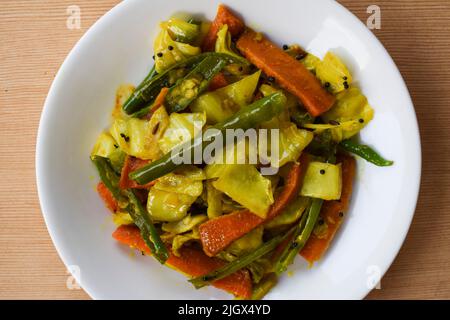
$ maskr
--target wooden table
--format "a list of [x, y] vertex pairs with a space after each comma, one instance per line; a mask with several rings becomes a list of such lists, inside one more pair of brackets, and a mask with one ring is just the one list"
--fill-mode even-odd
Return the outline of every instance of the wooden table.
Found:
[[[64, 0], [34, 1], [0, 0], [0, 226], [0, 298], [73, 299], [88, 299], [88, 295], [81, 290], [68, 290], [66, 284], [68, 274], [51, 241], [41, 214], [36, 190], [34, 165], [36, 133], [44, 100], [56, 72], [69, 51], [93, 23], [119, 1], [115, 0]], [[407, 239], [394, 263], [381, 282], [381, 290], [375, 290], [367, 297], [371, 299], [423, 299], [450, 298], [450, 146], [448, 141], [450, 134], [450, 6], [449, 0], [342, 0], [341, 2], [363, 21], [367, 19], [366, 7], [375, 3], [381, 8], [382, 29], [373, 31], [387, 48], [402, 72], [413, 98], [420, 125], [423, 153], [423, 168], [421, 190], [415, 217]], [[70, 30], [66, 27], [67, 7], [75, 4], [81, 8], [81, 29]]]

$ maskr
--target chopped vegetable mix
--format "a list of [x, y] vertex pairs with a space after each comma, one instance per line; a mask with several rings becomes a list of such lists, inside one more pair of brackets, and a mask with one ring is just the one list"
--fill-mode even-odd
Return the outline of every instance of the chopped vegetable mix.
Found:
[[311, 264], [322, 258], [331, 244], [349, 208], [356, 168], [355, 155], [378, 166], [391, 166], [394, 162], [385, 159], [371, 147], [358, 141], [358, 134], [376, 115], [342, 58], [331, 52], [319, 57], [295, 44], [276, 45], [260, 33], [246, 27], [243, 20], [224, 5], [219, 5], [216, 17], [212, 22], [174, 17], [160, 23], [159, 32], [154, 40], [153, 67], [139, 85], [123, 84], [117, 89], [110, 127], [99, 134], [89, 155], [101, 178], [95, 188], [117, 227], [112, 237], [119, 242], [133, 248], [186, 275], [195, 288], [211, 285], [228, 292], [241, 299], [262, 299], [277, 283], [279, 277], [289, 269], [299, 254]]

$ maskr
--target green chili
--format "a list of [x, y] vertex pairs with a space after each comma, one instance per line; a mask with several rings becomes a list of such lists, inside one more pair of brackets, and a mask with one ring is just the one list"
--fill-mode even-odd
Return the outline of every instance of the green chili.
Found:
[[183, 158], [184, 151], [189, 155], [193, 161], [193, 153], [194, 149], [200, 147], [202, 151], [210, 143], [214, 140], [216, 136], [225, 134], [226, 129], [246, 129], [255, 127], [258, 124], [267, 121], [283, 111], [286, 98], [280, 91], [258, 100], [252, 104], [245, 107], [223, 122], [211, 127], [219, 131], [208, 137], [207, 141], [195, 138], [187, 142], [175, 151], [167, 153], [161, 158], [129, 174], [130, 179], [134, 180], [140, 184], [145, 184], [173, 171], [173, 170], [181, 165], [178, 160]]
[[385, 159], [369, 146], [360, 144], [352, 140], [344, 140], [339, 144], [343, 149], [359, 156], [367, 161], [372, 163], [378, 166], [391, 166], [395, 162]]
[[272, 251], [284, 240], [291, 234], [294, 229], [291, 230], [283, 234], [276, 236], [267, 242], [262, 245], [254, 251], [242, 256], [218, 269], [208, 274], [194, 278], [189, 280], [197, 289], [207, 285], [213, 281], [218, 280], [230, 275], [239, 270], [245, 267], [251, 263]]
[[300, 251], [304, 246], [309, 238], [315, 226], [319, 216], [323, 202], [323, 199], [314, 198], [312, 201], [307, 213], [302, 217], [294, 235], [294, 237], [290, 244], [285, 247], [276, 264], [275, 265], [275, 271], [278, 275], [287, 270], [287, 267], [292, 264], [295, 258]]

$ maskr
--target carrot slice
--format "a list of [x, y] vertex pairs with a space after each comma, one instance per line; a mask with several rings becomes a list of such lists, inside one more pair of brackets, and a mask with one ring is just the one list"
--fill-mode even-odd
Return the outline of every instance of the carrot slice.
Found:
[[122, 189], [133, 188], [142, 189], [146, 189], [150, 187], [156, 183], [156, 181], [149, 182], [148, 184], [143, 185], [139, 185], [136, 181], [129, 179], [129, 173], [138, 169], [144, 166], [150, 162], [148, 160], [144, 160], [130, 156], [127, 156], [122, 169], [121, 176], [119, 183], [119, 187]]
[[223, 73], [218, 73], [217, 75], [213, 77], [209, 85], [208, 90], [209, 91], [214, 91], [228, 85], [228, 82]]
[[348, 209], [352, 192], [353, 184], [356, 168], [356, 163], [353, 157], [346, 155], [338, 156], [338, 162], [342, 162], [342, 175], [343, 179], [341, 199], [339, 200], [328, 201], [324, 202], [320, 215], [320, 217], [327, 223], [327, 230], [325, 235], [319, 238], [313, 233], [308, 240], [305, 246], [300, 253], [308, 262], [312, 263], [320, 259], [329, 246], [343, 220], [343, 215]]
[[270, 209], [265, 220], [247, 210], [241, 210], [209, 220], [199, 226], [200, 238], [204, 252], [209, 256], [213, 256], [220, 252], [233, 242], [260, 225], [271, 220], [281, 213], [284, 209], [298, 193], [302, 178], [302, 168], [306, 168], [309, 160], [307, 155], [303, 154], [300, 160], [300, 164], [293, 164], [292, 168], [287, 176], [285, 185], [282, 192]]
[[246, 58], [269, 76], [274, 77], [279, 84], [288, 91], [300, 99], [310, 114], [314, 116], [318, 116], [331, 108], [335, 101], [335, 97], [324, 89], [317, 78], [311, 73], [300, 63], [287, 53], [268, 40], [252, 30], [248, 29], [240, 36], [237, 42], [237, 47]]
[[107, 208], [113, 212], [115, 212], [118, 208], [118, 203], [111, 192], [102, 181], [97, 184], [97, 191], [104, 202]]
[[203, 41], [202, 46], [202, 51], [214, 51], [216, 39], [217, 39], [217, 33], [222, 26], [226, 24], [228, 25], [228, 30], [232, 37], [236, 37], [240, 35], [244, 31], [245, 27], [244, 22], [233, 14], [227, 7], [222, 4], [220, 4], [215, 18], [211, 25], [209, 30]]
[[151, 255], [151, 250], [146, 244], [144, 240], [141, 235], [139, 228], [133, 225], [121, 225], [114, 231], [112, 235], [114, 239], [123, 244], [125, 244], [134, 249], [136, 249], [149, 255]]
[[[192, 277], [200, 276], [211, 272], [223, 266], [226, 262], [216, 258], [211, 258], [207, 256], [199, 249], [192, 247], [183, 247], [180, 251], [180, 257], [175, 256], [171, 251], [169, 258], [166, 262], [168, 265], [185, 274]], [[226, 291], [236, 296], [248, 299], [251, 295], [252, 291], [252, 281], [249, 273], [247, 269], [242, 269], [227, 277], [213, 282], [212, 285], [218, 288]], [[139, 230], [136, 226], [122, 225], [117, 228], [113, 235], [116, 240], [131, 247], [139, 250], [147, 254], [152, 253], [143, 240]]]

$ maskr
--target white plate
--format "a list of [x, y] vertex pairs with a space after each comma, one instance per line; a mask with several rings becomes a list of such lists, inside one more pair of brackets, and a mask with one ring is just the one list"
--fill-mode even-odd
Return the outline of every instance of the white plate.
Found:
[[[84, 289], [94, 298], [191, 299], [230, 298], [227, 294], [213, 288], [195, 290], [181, 274], [160, 265], [149, 257], [131, 256], [129, 249], [116, 243], [111, 237], [114, 227], [109, 214], [95, 191], [97, 175], [89, 159], [89, 153], [97, 135], [107, 126], [117, 87], [123, 83], [140, 83], [152, 65], [152, 43], [158, 29], [158, 22], [178, 12], [196, 13], [213, 19], [219, 1], [204, 0], [162, 1], [131, 0], [123, 2], [106, 14], [83, 36], [62, 65], [49, 92], [41, 119], [37, 143], [36, 166], [38, 187], [41, 206], [51, 237], [64, 263], [71, 268]], [[357, 82], [375, 109], [375, 118], [363, 131], [361, 140], [374, 146], [387, 158], [395, 160], [395, 166], [382, 169], [358, 160], [357, 180], [350, 211], [345, 222], [323, 260], [309, 269], [298, 257], [291, 276], [283, 276], [279, 284], [267, 295], [267, 299], [361, 299], [369, 292], [374, 281], [387, 270], [402, 245], [414, 213], [420, 181], [421, 157], [419, 133], [413, 106], [405, 84], [393, 61], [380, 43], [358, 19], [336, 2], [325, 0], [283, 1], [231, 0], [223, 1], [244, 17], [248, 25], [264, 32], [278, 43], [298, 43], [321, 57], [328, 50], [333, 50], [342, 56], [351, 69]]]

